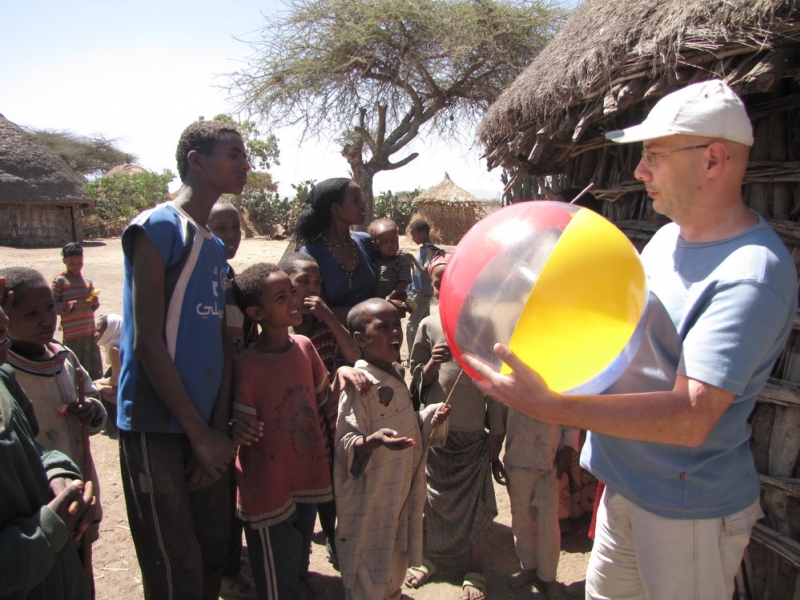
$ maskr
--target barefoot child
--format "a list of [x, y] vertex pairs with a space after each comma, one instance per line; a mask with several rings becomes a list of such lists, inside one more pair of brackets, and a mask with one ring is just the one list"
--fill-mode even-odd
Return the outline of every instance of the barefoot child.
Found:
[[446, 438], [447, 426], [433, 427], [446, 419], [450, 408], [433, 405], [418, 413], [413, 412], [408, 390], [395, 365], [399, 359], [403, 336], [400, 316], [393, 304], [377, 298], [357, 304], [348, 314], [348, 327], [362, 351], [363, 359], [356, 362], [356, 368], [366, 374], [373, 384], [367, 395], [361, 395], [349, 386], [341, 393], [336, 432], [337, 442], [334, 475], [338, 521], [337, 530], [337, 546], [342, 577], [348, 600], [399, 600], [406, 570], [410, 563], [419, 564], [422, 559], [422, 517], [425, 501], [425, 474], [419, 466], [423, 460], [423, 440], [435, 435], [434, 442], [441, 443]]
[[289, 328], [300, 325], [303, 319], [296, 293], [289, 277], [275, 265], [262, 263], [251, 266], [239, 275], [234, 283], [239, 307], [262, 328], [257, 341], [236, 359], [234, 365], [234, 393], [232, 437], [240, 447], [237, 463], [237, 514], [245, 523], [245, 531], [258, 599], [299, 600], [303, 594], [302, 577], [308, 558], [318, 504], [333, 498], [329, 466], [319, 422], [319, 410], [336, 410], [329, 398], [328, 373], [308, 337], [289, 335]]
[[[297, 293], [303, 319], [300, 325], [292, 327], [293, 333], [308, 337], [317, 351], [332, 381], [342, 358], [347, 364], [352, 364], [361, 357], [361, 351], [349, 333], [321, 298], [322, 280], [320, 269], [316, 259], [305, 253], [293, 253], [283, 256], [278, 266], [288, 274]], [[327, 539], [326, 543], [330, 562], [338, 569], [338, 561], [335, 545], [335, 530], [336, 510], [334, 500], [317, 504], [320, 522]], [[335, 444], [336, 412], [332, 411], [328, 416], [321, 412], [320, 427], [325, 439], [328, 458], [332, 469]]]
[[79, 243], [71, 242], [63, 247], [61, 253], [66, 270], [56, 277], [51, 286], [58, 313], [61, 318], [61, 328], [63, 332], [63, 344], [72, 350], [83, 367], [92, 379], [99, 379], [102, 375], [102, 363], [99, 349], [95, 337], [95, 324], [94, 313], [99, 307], [98, 290], [94, 289], [92, 281], [81, 273], [84, 265], [83, 248]]
[[[438, 314], [426, 317], [420, 324], [410, 358], [410, 366], [415, 384], [420, 380], [426, 405], [444, 401], [455, 386], [450, 417], [448, 422], [449, 432], [445, 446], [431, 450], [426, 467], [427, 472], [428, 500], [425, 511], [426, 557], [423, 563], [409, 568], [405, 584], [414, 589], [425, 583], [438, 570], [437, 557], [458, 557], [468, 550], [469, 560], [462, 586], [462, 597], [466, 600], [480, 600], [486, 597], [486, 581], [482, 573], [482, 542], [484, 534], [497, 513], [492, 477], [491, 460], [497, 458], [502, 443], [503, 419], [502, 405], [497, 404], [480, 392], [466, 375], [459, 377], [461, 369], [453, 360], [442, 330], [440, 318]], [[435, 257], [429, 267], [434, 294], [438, 299], [439, 287], [448, 261], [447, 254]], [[492, 436], [486, 432], [487, 413]]]

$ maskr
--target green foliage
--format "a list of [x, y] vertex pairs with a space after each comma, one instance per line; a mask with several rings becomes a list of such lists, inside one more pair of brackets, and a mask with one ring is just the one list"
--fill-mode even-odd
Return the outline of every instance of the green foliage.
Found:
[[247, 152], [249, 161], [254, 171], [268, 170], [272, 164], [280, 165], [279, 156], [278, 140], [274, 134], [270, 133], [265, 137], [261, 134], [255, 122], [249, 120], [238, 121], [228, 114], [218, 114], [212, 120], [225, 122], [236, 126], [243, 138]]
[[278, 193], [260, 189], [245, 189], [242, 195], [236, 197], [233, 201], [239, 210], [245, 212], [249, 222], [259, 234], [272, 236], [276, 234], [290, 233], [302, 208], [304, 201], [314, 184], [315, 180], [308, 180], [298, 184], [292, 184], [296, 196], [291, 200], [287, 197], [281, 198]]
[[86, 136], [81, 136], [69, 131], [39, 130], [30, 130], [36, 139], [52, 150], [66, 162], [76, 174], [85, 180], [91, 179], [101, 175], [117, 165], [135, 162], [136, 157], [119, 149], [117, 145], [117, 140], [106, 138], [102, 135]]
[[87, 184], [86, 188], [94, 201], [94, 206], [88, 210], [85, 234], [89, 237], [106, 237], [119, 234], [132, 218], [142, 211], [166, 200], [168, 185], [175, 177], [169, 170], [165, 170], [160, 174], [147, 171], [129, 174], [118, 173], [105, 177], [101, 177]]
[[390, 218], [395, 221], [401, 234], [406, 232], [405, 231], [415, 210], [413, 204], [413, 200], [422, 193], [422, 189], [418, 188], [410, 192], [402, 192], [398, 194], [394, 194], [390, 191], [383, 192], [375, 198], [373, 218]]

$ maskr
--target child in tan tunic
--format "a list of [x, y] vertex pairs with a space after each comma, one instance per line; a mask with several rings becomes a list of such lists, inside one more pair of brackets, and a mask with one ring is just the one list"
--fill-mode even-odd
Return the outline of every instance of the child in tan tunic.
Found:
[[385, 300], [372, 299], [355, 306], [348, 315], [348, 327], [365, 356], [354, 365], [372, 381], [372, 388], [364, 396], [348, 385], [340, 398], [336, 434], [337, 442], [334, 469], [334, 484], [338, 518], [337, 541], [340, 569], [348, 600], [396, 600], [400, 598], [402, 585], [409, 562], [417, 565], [422, 559], [422, 519], [425, 502], [425, 469], [418, 468], [423, 459], [423, 440], [433, 436], [433, 441], [442, 444], [446, 437], [446, 426], [433, 427], [445, 421], [450, 409], [439, 404], [430, 406], [419, 413], [414, 412], [404, 380], [393, 363], [399, 360], [403, 337], [401, 320], [396, 308]]

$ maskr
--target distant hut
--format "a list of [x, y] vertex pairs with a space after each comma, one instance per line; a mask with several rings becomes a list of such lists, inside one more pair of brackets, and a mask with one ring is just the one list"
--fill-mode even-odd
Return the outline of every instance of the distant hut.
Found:
[[146, 172], [146, 170], [139, 166], [132, 163], [124, 163], [114, 167], [105, 173], [102, 177], [106, 177], [114, 175], [119, 174], [129, 175], [137, 173]]
[[472, 226], [485, 215], [491, 207], [493, 203], [480, 200], [455, 184], [446, 172], [443, 181], [416, 197], [413, 201], [420, 216], [428, 221], [431, 227], [430, 238], [435, 243], [454, 246]]
[[[509, 173], [509, 187], [524, 177], [548, 178], [556, 190], [595, 183], [594, 195], [607, 202], [604, 212], [633, 238], [648, 238], [654, 230], [646, 219], [647, 199], [643, 186], [632, 174], [640, 158], [641, 144], [618, 145], [605, 141], [603, 133], [640, 123], [655, 103], [666, 94], [688, 84], [712, 78], [723, 78], [742, 96], [754, 126], [755, 140], [743, 190], [746, 203], [769, 220], [800, 264], [800, 72], [800, 4], [795, 0], [588, 0], [575, 11], [564, 28], [487, 112], [477, 131], [490, 169], [502, 165]], [[762, 505], [768, 517], [756, 525], [738, 582], [739, 598], [800, 598], [800, 386], [800, 319], [795, 319], [795, 328], [769, 382], [761, 392], [751, 420], [753, 431], [751, 443], [762, 486]]]
[[81, 214], [81, 207], [91, 205], [92, 201], [79, 177], [73, 172], [66, 162], [24, 130], [0, 115], [0, 245], [16, 247], [59, 247], [71, 241], [81, 241], [83, 236]]

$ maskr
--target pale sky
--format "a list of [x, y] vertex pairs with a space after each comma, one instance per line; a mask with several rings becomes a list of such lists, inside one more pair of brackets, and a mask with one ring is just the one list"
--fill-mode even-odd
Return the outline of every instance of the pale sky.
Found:
[[[174, 151], [182, 130], [201, 115], [207, 118], [233, 110], [226, 91], [218, 88], [226, 82], [225, 75], [240, 68], [251, 49], [233, 37], [246, 38], [254, 33], [263, 17], [281, 8], [274, 0], [230, 0], [223, 2], [204, 0], [140, 0], [136, 2], [113, 0], [1, 0], [0, 9], [4, 29], [0, 41], [0, 113], [20, 126], [74, 131], [82, 135], [99, 134], [118, 139], [120, 149], [135, 154], [143, 167], [159, 172], [166, 168], [176, 173]], [[414, 150], [421, 155], [406, 167], [375, 176], [374, 191], [426, 189], [440, 182], [446, 172], [459, 185], [482, 198], [498, 198], [502, 188], [499, 168], [488, 173], [477, 148], [419, 141], [391, 158], [395, 162]], [[336, 144], [325, 140], [299, 142], [299, 131], [277, 129], [282, 164], [269, 170], [279, 183], [281, 195], [294, 195], [289, 184], [349, 175], [349, 169]]]

